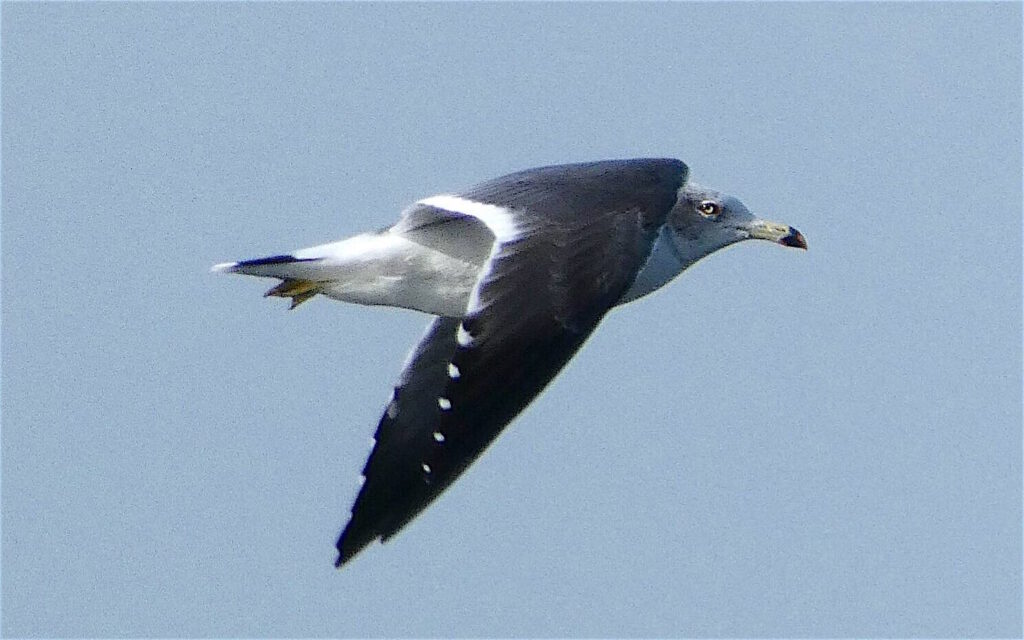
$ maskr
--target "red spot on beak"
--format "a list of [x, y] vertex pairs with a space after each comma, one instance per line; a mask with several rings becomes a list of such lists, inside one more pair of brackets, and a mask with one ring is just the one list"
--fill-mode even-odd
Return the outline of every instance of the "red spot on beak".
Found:
[[807, 250], [806, 240], [800, 232], [791, 226], [787, 235], [779, 240], [778, 243], [784, 246], [798, 248]]

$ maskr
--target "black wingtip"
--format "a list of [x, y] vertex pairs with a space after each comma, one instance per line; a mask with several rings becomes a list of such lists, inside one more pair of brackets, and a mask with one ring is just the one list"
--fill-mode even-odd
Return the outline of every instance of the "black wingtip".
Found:
[[351, 522], [338, 538], [336, 545], [338, 556], [335, 562], [335, 567], [340, 569], [367, 546], [377, 538], [377, 535], [370, 532], [353, 530]]
[[346, 562], [352, 558], [351, 554], [346, 554], [344, 547], [344, 532], [336, 544], [338, 555], [334, 563], [335, 569], [341, 569]]
[[357, 554], [366, 546], [365, 544], [354, 551], [345, 549], [341, 541], [337, 544], [338, 555], [334, 563], [335, 568], [340, 570]]

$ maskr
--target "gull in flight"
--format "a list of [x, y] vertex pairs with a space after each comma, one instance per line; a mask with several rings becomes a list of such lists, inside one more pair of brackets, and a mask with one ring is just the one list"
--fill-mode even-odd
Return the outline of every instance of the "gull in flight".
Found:
[[701, 258], [736, 242], [755, 238], [806, 250], [806, 240], [792, 227], [755, 218], [737, 198], [688, 182], [688, 167], [679, 160], [646, 158], [569, 164], [530, 169], [485, 182], [465, 190], [424, 198], [406, 209], [391, 228], [280, 255], [215, 265], [213, 271], [281, 279], [266, 295], [291, 298], [291, 309], [318, 294], [341, 301], [413, 309], [435, 316], [408, 357], [380, 419], [349, 520], [337, 542], [339, 568], [375, 539], [386, 541], [437, 498], [561, 370], [611, 309], [657, 290]]

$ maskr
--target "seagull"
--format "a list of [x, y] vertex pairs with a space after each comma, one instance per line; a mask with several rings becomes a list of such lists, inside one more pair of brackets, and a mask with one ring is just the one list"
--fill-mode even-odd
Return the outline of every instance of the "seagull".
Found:
[[291, 298], [291, 309], [318, 294], [344, 302], [414, 309], [435, 316], [407, 359], [381, 416], [349, 521], [336, 542], [339, 568], [376, 539], [386, 542], [438, 497], [545, 387], [567, 363], [610, 310], [659, 289], [698, 260], [734, 243], [754, 238], [806, 250], [805, 238], [793, 227], [756, 218], [737, 198], [688, 182], [688, 166], [677, 159], [643, 158], [546, 166], [509, 174], [458, 192], [430, 196], [408, 207], [391, 228], [280, 255], [214, 265], [213, 271], [281, 279], [264, 295]]

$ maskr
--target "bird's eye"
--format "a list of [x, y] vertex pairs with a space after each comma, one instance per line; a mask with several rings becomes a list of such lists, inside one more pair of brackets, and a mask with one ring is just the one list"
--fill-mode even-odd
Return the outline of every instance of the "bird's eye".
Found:
[[720, 212], [720, 207], [716, 202], [709, 200], [704, 200], [699, 205], [699, 212], [706, 217], [716, 217]]

